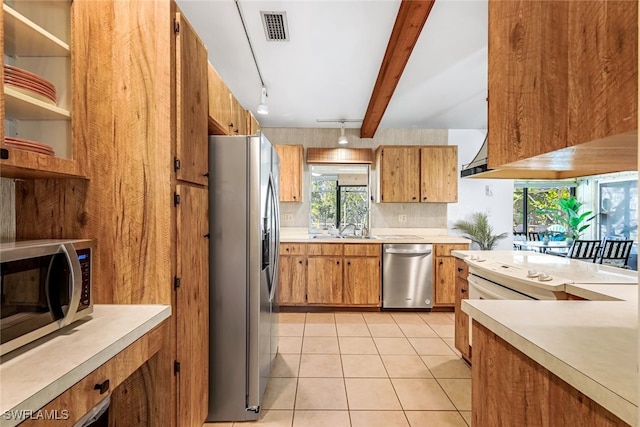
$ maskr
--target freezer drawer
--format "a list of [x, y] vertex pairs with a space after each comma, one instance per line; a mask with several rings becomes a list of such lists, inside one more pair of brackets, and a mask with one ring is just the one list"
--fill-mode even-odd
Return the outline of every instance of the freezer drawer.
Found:
[[433, 291], [433, 262], [432, 255], [433, 247], [429, 244], [383, 244], [383, 308], [431, 308]]

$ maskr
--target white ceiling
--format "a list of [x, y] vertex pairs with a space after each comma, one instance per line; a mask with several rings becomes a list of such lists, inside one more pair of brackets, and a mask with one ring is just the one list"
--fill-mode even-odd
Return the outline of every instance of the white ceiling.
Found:
[[[263, 117], [256, 114], [261, 85], [235, 2], [231, 0], [178, 0], [179, 6], [207, 46], [210, 61], [244, 108], [251, 110], [264, 127], [339, 127], [340, 123], [318, 123], [317, 119], [339, 120], [343, 119], [360, 120], [364, 117], [400, 4], [400, 0], [327, 0], [317, 1], [299, 0], [277, 1], [238, 0], [263, 79], [268, 91], [269, 114]], [[436, 0], [434, 6], [381, 122], [380, 128], [470, 129], [485, 129], [487, 121], [487, 0]], [[290, 42], [267, 42], [259, 11], [286, 11]], [[345, 127], [360, 128], [360, 123], [346, 123]]]

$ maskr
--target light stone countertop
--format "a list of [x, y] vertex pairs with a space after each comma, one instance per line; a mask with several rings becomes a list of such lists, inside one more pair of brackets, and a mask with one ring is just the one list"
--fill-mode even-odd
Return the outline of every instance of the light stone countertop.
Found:
[[[407, 228], [375, 228], [371, 230], [371, 234], [372, 238], [334, 238], [330, 237], [312, 238], [306, 228], [284, 227], [280, 229], [281, 233], [280, 238], [280, 243], [366, 243], [372, 244], [393, 243], [413, 243], [436, 244], [469, 244], [470, 240], [459, 237], [453, 236], [447, 236], [447, 229]], [[407, 236], [407, 238], [385, 238], [384, 236]]]
[[474, 254], [500, 261], [522, 265], [524, 257], [531, 257], [532, 263], [542, 263], [549, 257], [553, 257], [551, 268], [569, 278], [586, 277], [590, 274], [609, 275], [615, 278], [634, 279], [635, 283], [623, 284], [591, 283], [587, 284], [576, 283], [564, 285], [566, 292], [592, 301], [518, 301], [496, 300], [463, 300], [462, 310], [480, 323], [551, 372], [629, 424], [636, 425], [638, 408], [638, 295], [637, 272], [598, 265], [531, 252], [515, 251], [453, 251], [453, 255], [462, 258]]
[[171, 307], [167, 305], [95, 305], [91, 316], [0, 357], [0, 426], [15, 426], [21, 419], [6, 419], [1, 415], [8, 411], [38, 410], [148, 332], [171, 316]]
[[637, 304], [628, 302], [594, 301], [512, 301], [490, 300], [463, 300], [462, 310], [530, 358], [629, 424], [636, 425], [638, 406], [638, 355]]

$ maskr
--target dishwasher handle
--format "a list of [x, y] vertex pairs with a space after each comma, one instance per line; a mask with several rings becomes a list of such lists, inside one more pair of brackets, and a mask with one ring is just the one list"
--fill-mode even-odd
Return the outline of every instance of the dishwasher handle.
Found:
[[405, 249], [396, 249], [388, 248], [390, 249], [385, 249], [385, 253], [392, 254], [408, 254], [425, 255], [429, 255], [433, 252], [431, 250], [427, 250]]

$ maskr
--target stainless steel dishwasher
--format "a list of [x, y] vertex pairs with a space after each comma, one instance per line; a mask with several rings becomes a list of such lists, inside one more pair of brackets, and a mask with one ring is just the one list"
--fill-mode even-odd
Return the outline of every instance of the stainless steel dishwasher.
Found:
[[383, 244], [383, 308], [432, 308], [433, 282], [432, 244]]

